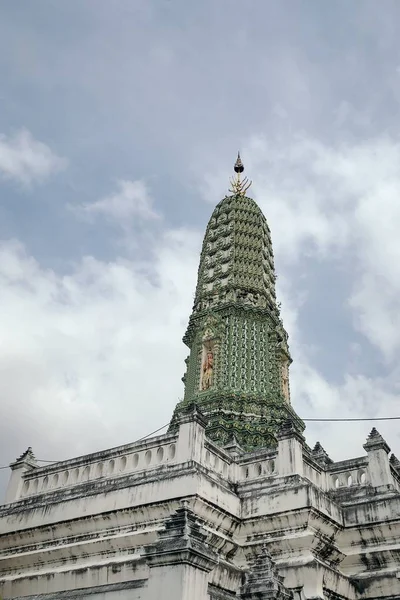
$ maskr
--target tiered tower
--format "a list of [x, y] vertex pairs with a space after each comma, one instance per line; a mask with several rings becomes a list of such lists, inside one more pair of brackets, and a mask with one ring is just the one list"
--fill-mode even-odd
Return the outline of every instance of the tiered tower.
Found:
[[276, 445], [276, 434], [283, 420], [290, 418], [301, 432], [305, 426], [290, 405], [289, 368], [291, 361], [288, 346], [288, 336], [281, 321], [279, 308], [276, 301], [274, 260], [269, 226], [260, 208], [246, 193], [252, 182], [241, 178], [244, 168], [239, 154], [234, 167], [236, 175], [231, 181], [230, 195], [225, 197], [215, 208], [207, 227], [202, 247], [194, 305], [183, 341], [191, 351], [186, 361], [187, 371], [183, 379], [185, 386], [184, 400], [177, 405], [171, 424], [171, 430], [175, 427], [178, 415], [188, 404], [196, 403], [208, 420], [206, 433], [210, 439], [223, 446], [235, 440], [244, 450], [249, 450]]

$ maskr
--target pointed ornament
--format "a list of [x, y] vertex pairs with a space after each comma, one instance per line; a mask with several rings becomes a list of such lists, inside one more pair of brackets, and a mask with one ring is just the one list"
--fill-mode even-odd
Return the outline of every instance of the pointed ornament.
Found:
[[244, 170], [244, 166], [240, 156], [240, 152], [238, 152], [238, 156], [234, 165], [234, 170], [237, 176], [230, 179], [231, 188], [228, 190], [235, 195], [245, 196], [245, 194], [252, 184], [252, 181], [248, 180], [248, 178], [241, 179], [241, 175]]

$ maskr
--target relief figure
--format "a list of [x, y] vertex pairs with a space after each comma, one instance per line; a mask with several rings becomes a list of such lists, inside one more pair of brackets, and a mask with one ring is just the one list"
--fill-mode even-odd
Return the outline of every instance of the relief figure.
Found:
[[212, 384], [213, 376], [213, 367], [214, 359], [213, 352], [209, 349], [207, 352], [203, 365], [202, 372], [202, 384], [201, 389], [206, 390], [210, 388]]
[[288, 403], [289, 401], [289, 377], [288, 368], [288, 364], [286, 361], [282, 363], [282, 391], [285, 398]]

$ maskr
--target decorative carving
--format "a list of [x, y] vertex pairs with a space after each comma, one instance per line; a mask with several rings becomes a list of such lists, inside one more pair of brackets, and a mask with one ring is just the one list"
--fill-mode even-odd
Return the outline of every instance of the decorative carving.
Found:
[[317, 441], [312, 451], [311, 452], [312, 456], [319, 464], [324, 465], [332, 464], [333, 462], [331, 458], [330, 458], [328, 454], [322, 446], [319, 441]]
[[373, 450], [384, 449], [388, 455], [389, 451], [390, 453], [390, 448], [384, 439], [378, 431], [373, 427], [368, 437], [366, 442], [362, 447], [368, 452]]
[[216, 333], [216, 321], [215, 317], [211, 316], [208, 316], [204, 326], [203, 341], [210, 340], [215, 337]]
[[250, 570], [245, 576], [245, 580], [241, 590], [241, 600], [256, 600], [260, 599], [271, 600], [293, 600], [292, 592], [285, 587], [283, 583], [283, 577], [279, 575], [278, 571], [265, 544], [264, 544], [260, 552], [254, 559], [250, 561]]
[[291, 418], [287, 418], [280, 426], [278, 430], [277, 436], [278, 440], [280, 440], [296, 438], [303, 443], [305, 439], [301, 432], [299, 431], [298, 427], [298, 423], [299, 419], [297, 417], [297, 422]]
[[389, 461], [392, 466], [396, 471], [400, 473], [400, 462], [398, 458], [393, 454], [391, 454]]
[[233, 456], [237, 456], [243, 453], [243, 449], [241, 447], [237, 439], [235, 434], [232, 434], [228, 439], [227, 443], [224, 447], [225, 450]]
[[189, 563], [205, 571], [211, 571], [217, 563], [218, 557], [216, 553], [210, 549], [206, 542], [206, 535], [201, 524], [192, 510], [188, 507], [188, 502], [184, 500], [181, 507], [170, 517], [166, 520], [164, 529], [160, 531], [158, 541], [154, 544], [145, 548], [145, 555], [150, 568], [154, 566], [167, 566], [182, 563]]
[[207, 390], [212, 386], [213, 382], [214, 357], [213, 353], [210, 348], [206, 353], [205, 359], [203, 363], [202, 369], [201, 390]]
[[287, 358], [282, 361], [281, 368], [282, 392], [285, 399], [288, 403], [290, 402], [289, 381], [288, 362]]
[[18, 458], [17, 458], [15, 462], [17, 463], [26, 461], [36, 463], [36, 459], [35, 455], [34, 455], [31, 447], [27, 447], [29, 448]]

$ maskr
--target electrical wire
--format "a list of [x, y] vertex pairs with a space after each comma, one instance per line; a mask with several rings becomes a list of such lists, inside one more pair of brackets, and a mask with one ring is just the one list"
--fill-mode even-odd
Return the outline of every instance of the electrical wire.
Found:
[[[376, 417], [354, 418], [304, 418], [300, 420], [307, 422], [355, 422], [378, 421], [385, 421], [400, 420], [400, 416], [395, 416], [391, 417]], [[169, 424], [168, 422], [167, 424], [138, 439], [133, 443], [137, 443], [144, 440], [158, 432], [166, 428]], [[37, 459], [37, 462], [46, 463], [51, 463], [64, 462], [62, 461], [54, 461], [41, 459]], [[5, 466], [1, 466], [0, 470], [7, 469], [9, 468], [9, 464]]]
[[[141, 441], [142, 441], [164, 429], [168, 426], [169, 426], [169, 422], [163, 426], [140, 438], [133, 443], [137, 443]], [[36, 459], [37, 462], [46, 463], [51, 463], [64, 462], [62, 461], [48, 460], [40, 459]], [[0, 466], [0, 470], [4, 469], [9, 468], [9, 465], [5, 466]]]
[[400, 420], [400, 416], [396, 416], [394, 417], [375, 417], [367, 418], [369, 417], [363, 418], [324, 418], [311, 418], [301, 419], [305, 422], [351, 422], [374, 421], [383, 421], [396, 420]]

